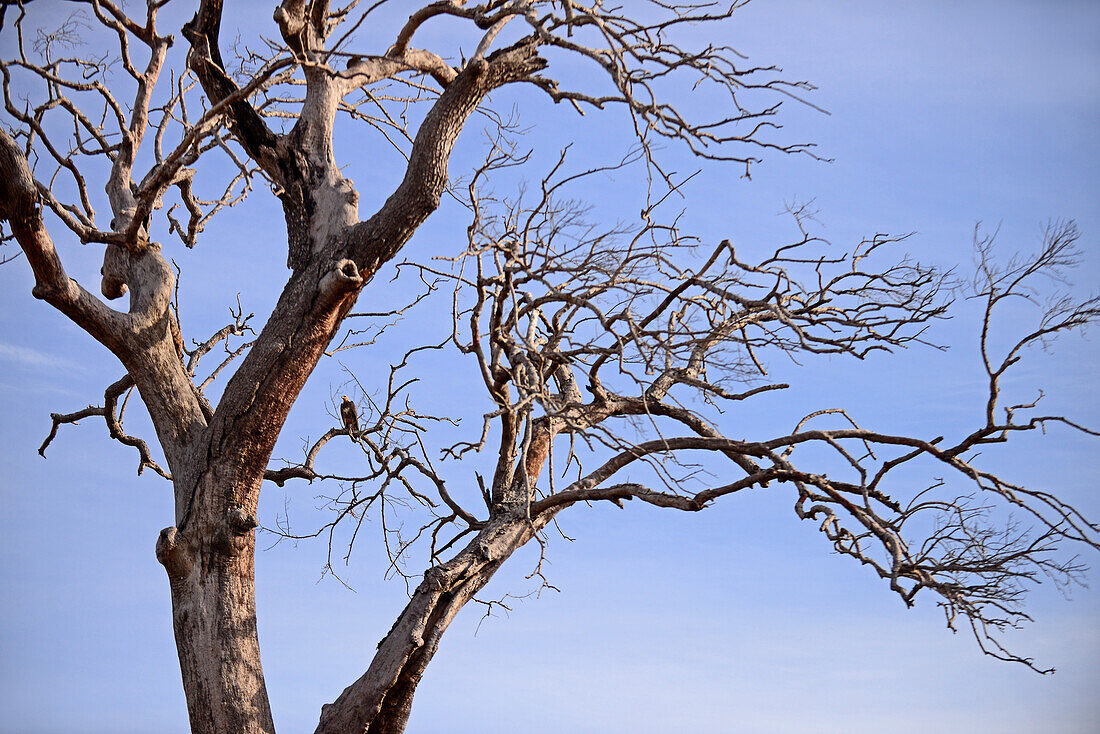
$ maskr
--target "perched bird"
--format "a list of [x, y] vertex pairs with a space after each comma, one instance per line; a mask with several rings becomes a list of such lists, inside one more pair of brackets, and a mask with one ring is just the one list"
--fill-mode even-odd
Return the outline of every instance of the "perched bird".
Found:
[[348, 435], [354, 440], [357, 440], [359, 432], [358, 412], [355, 403], [350, 400], [348, 396], [344, 395], [342, 401], [340, 408], [340, 413], [344, 427], [348, 430]]

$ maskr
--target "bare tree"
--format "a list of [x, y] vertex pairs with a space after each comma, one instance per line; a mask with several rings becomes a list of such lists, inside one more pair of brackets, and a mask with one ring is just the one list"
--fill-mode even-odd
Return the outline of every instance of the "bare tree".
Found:
[[[1037, 254], [998, 265], [988, 238], [978, 237], [979, 266], [967, 293], [986, 304], [980, 348], [989, 382], [985, 414], [969, 433], [956, 439], [894, 435], [863, 427], [844, 410], [817, 410], [780, 435], [735, 440], [722, 432], [721, 407], [790, 386], [768, 380], [769, 356], [864, 355], [926, 340], [927, 326], [945, 314], [956, 288], [945, 273], [891, 253], [902, 238], [877, 235], [841, 254], [811, 235], [806, 208], [790, 209], [800, 236], [758, 259], [693, 239], [663, 214], [666, 200], [684, 184], [661, 165], [658, 142], [684, 146], [701, 158], [740, 164], [746, 176], [762, 151], [813, 154], [808, 146], [778, 141], [775, 114], [810, 85], [783, 80], [776, 68], [752, 66], [729, 46], [687, 46], [684, 27], [720, 27], [741, 6], [643, 3], [632, 9], [560, 0], [441, 1], [427, 4], [388, 31], [387, 47], [362, 49], [358, 35], [385, 36], [385, 1], [332, 8], [326, 0], [284, 0], [273, 15], [281, 40], [235, 46], [232, 63], [223, 56], [221, 0], [202, 0], [193, 18], [180, 25], [187, 67], [172, 69], [174, 36], [162, 32], [168, 0], [150, 0], [136, 18], [110, 0], [88, 0], [58, 26], [33, 19], [41, 4], [4, 3], [0, 23], [16, 36], [15, 54], [0, 67], [9, 132], [0, 131], [0, 215], [36, 276], [33, 295], [55, 307], [116, 355], [127, 374], [106, 389], [103, 405], [54, 416], [45, 451], [61, 425], [100, 415], [112, 437], [137, 450], [140, 464], [172, 482], [175, 523], [161, 532], [156, 551], [170, 578], [175, 635], [193, 732], [270, 732], [274, 729], [260, 664], [254, 595], [256, 509], [263, 481], [331, 480], [340, 486], [325, 534], [378, 510], [394, 567], [411, 579], [410, 599], [362, 676], [322, 710], [317, 732], [401, 732], [408, 718], [415, 690], [449, 623], [517, 549], [534, 540], [568, 507], [632, 500], [692, 513], [739, 492], [775, 483], [788, 486], [797, 516], [816, 522], [838, 552], [869, 566], [908, 605], [922, 589], [938, 595], [950, 625], [967, 624], [986, 653], [1032, 666], [995, 635], [1027, 619], [1020, 603], [1027, 584], [1043, 576], [1069, 585], [1083, 567], [1061, 551], [1068, 542], [1100, 547], [1099, 528], [1052, 494], [1015, 485], [975, 461], [976, 449], [1038, 428], [1086, 429], [1034, 405], [1002, 405], [1000, 384], [1023, 350], [1095, 320], [1100, 300], [1042, 299], [1035, 283], [1075, 264], [1078, 233], [1072, 222], [1052, 223]], [[452, 323], [438, 341], [416, 344], [397, 365], [357, 376], [359, 405], [308, 447], [302, 461], [273, 467], [271, 454], [292, 405], [323, 355], [373, 341], [349, 318], [395, 316], [405, 308], [356, 315], [351, 309], [373, 276], [397, 254], [449, 191], [472, 215], [465, 243], [427, 263], [401, 262], [411, 302], [448, 298]], [[569, 175], [565, 154], [535, 188], [498, 199], [491, 194], [492, 177], [527, 160], [509, 141], [511, 124], [486, 105], [490, 92], [518, 84], [585, 113], [619, 107], [638, 145], [631, 161], [648, 176], [651, 194], [639, 222], [600, 228], [566, 192], [593, 169]], [[257, 335], [239, 303], [230, 324], [188, 348], [175, 306], [176, 270], [152, 235], [156, 227], [192, 248], [212, 216], [244, 199], [259, 179], [279, 198], [286, 216], [288, 278], [274, 309]], [[471, 363], [491, 405], [477, 434], [435, 452], [433, 430], [443, 418], [415, 410], [408, 398], [416, 356], [428, 350]], [[333, 134], [340, 114], [375, 131], [407, 160], [400, 182], [377, 212], [361, 218], [356, 188], [338, 166]], [[114, 309], [67, 275], [50, 234], [61, 229], [104, 249], [101, 292], [107, 299], [130, 296], [128, 309]], [[477, 113], [495, 130], [487, 160], [460, 186], [452, 186], [447, 165], [462, 128]], [[997, 352], [989, 334], [1002, 303], [1021, 297], [1039, 302], [1041, 318], [1005, 351]], [[150, 416], [164, 458], [122, 427], [125, 399], [135, 387]], [[362, 470], [344, 477], [317, 467], [323, 448], [339, 438], [362, 449]], [[714, 118], [697, 118], [669, 102], [685, 84], [713, 97]], [[904, 466], [937, 466], [945, 478], [917, 493], [895, 479]], [[425, 514], [413, 534], [387, 524], [387, 507], [420, 507]], [[452, 46], [420, 50], [412, 42], [430, 24], [447, 24]], [[87, 36], [115, 44], [102, 56], [79, 43]], [[97, 185], [105, 190], [111, 218], [96, 217]], [[419, 548], [427, 559], [422, 574], [403, 571]], [[199, 364], [220, 346], [222, 361], [200, 377]], [[205, 393], [222, 374], [229, 376], [215, 405]], [[721, 482], [702, 484], [701, 465], [723, 472]], [[572, 83], [567, 70], [585, 63], [590, 79]]]

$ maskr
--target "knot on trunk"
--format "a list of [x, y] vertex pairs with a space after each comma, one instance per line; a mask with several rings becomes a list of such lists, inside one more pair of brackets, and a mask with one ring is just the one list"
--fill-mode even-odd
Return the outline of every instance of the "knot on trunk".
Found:
[[[64, 292], [57, 288], [50, 285], [39, 283], [32, 287], [31, 294], [36, 299], [49, 301]], [[72, 282], [70, 278], [70, 285]]]
[[259, 525], [257, 518], [252, 514], [240, 507], [234, 507], [229, 511], [228, 518], [228, 522], [231, 529], [236, 533], [242, 535], [251, 531]]
[[475, 58], [468, 63], [466, 73], [475, 81], [482, 79], [487, 73], [489, 69], [489, 63], [483, 58]]
[[182, 542], [182, 537], [175, 525], [162, 530], [158, 537], [155, 548], [156, 558], [165, 568], [171, 578], [176, 578], [186, 575], [190, 567], [190, 558]]
[[430, 589], [438, 591], [445, 589], [446, 576], [444, 570], [441, 566], [433, 566], [424, 573], [424, 582]]
[[482, 540], [477, 543], [475, 550], [477, 556], [481, 559], [490, 563], [496, 560], [499, 556], [499, 554], [490, 541]]
[[319, 287], [321, 299], [325, 304], [331, 304], [364, 285], [364, 281], [354, 261], [345, 258], [336, 262], [334, 267], [323, 276]]
[[130, 253], [122, 247], [117, 245], [108, 245], [105, 250], [103, 263], [100, 271], [102, 276], [101, 291], [106, 298], [113, 300], [121, 297], [128, 292], [127, 282], [130, 278]]

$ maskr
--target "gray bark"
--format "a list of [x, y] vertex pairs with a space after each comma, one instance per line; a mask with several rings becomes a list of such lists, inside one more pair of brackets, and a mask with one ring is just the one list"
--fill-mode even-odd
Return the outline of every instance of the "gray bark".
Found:
[[346, 689], [334, 702], [323, 707], [320, 722], [314, 734], [340, 734], [344, 732], [363, 731], [372, 734], [399, 734], [405, 730], [416, 689], [446, 630], [460, 609], [484, 587], [503, 563], [553, 517], [551, 512], [532, 523], [522, 512], [497, 516], [452, 560], [429, 569], [390, 631], [382, 641], [366, 673]]

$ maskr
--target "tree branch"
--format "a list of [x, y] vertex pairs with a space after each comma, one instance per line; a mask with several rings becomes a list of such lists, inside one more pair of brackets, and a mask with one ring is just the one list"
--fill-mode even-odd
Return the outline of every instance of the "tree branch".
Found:
[[117, 407], [119, 396], [135, 387], [134, 379], [127, 374], [107, 388], [104, 394], [104, 406], [89, 406], [79, 411], [67, 414], [51, 413], [52, 428], [37, 452], [44, 457], [46, 449], [54, 439], [61, 424], [76, 424], [82, 419], [93, 416], [103, 416], [111, 438], [136, 449], [139, 454], [138, 475], [142, 474], [145, 468], [150, 468], [165, 479], [172, 480], [171, 475], [161, 467], [152, 457], [147, 443], [142, 439], [126, 434], [122, 426], [122, 413]]

